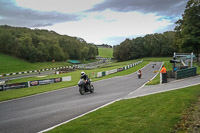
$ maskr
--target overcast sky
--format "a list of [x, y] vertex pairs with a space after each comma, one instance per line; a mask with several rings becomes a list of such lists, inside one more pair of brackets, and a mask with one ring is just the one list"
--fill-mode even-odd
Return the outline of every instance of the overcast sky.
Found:
[[53, 30], [60, 34], [65, 34], [70, 36], [74, 36], [82, 38], [88, 42], [88, 43], [116, 45], [123, 41], [127, 38], [131, 39], [139, 36], [143, 36], [147, 34], [157, 33], [161, 33], [166, 31], [173, 30], [175, 26], [174, 22], [181, 18], [188, 0], [0, 0], [0, 25], [6, 25], [22, 27], [37, 28], [42, 29]]

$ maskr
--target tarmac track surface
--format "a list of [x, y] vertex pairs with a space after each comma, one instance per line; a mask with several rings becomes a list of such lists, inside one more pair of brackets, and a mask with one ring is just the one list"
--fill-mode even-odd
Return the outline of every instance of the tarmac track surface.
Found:
[[146, 66], [141, 70], [143, 74], [141, 79], [138, 79], [136, 73], [124, 76], [117, 77], [100, 81], [93, 82], [95, 89], [93, 94], [80, 95], [79, 91], [77, 86], [67, 88], [51, 92], [41, 94], [23, 98], [0, 103], [0, 127], [1, 133], [33, 133], [41, 131], [63, 122], [83, 114], [94, 109], [113, 101], [126, 96], [131, 92], [132, 92], [140, 87], [156, 74], [152, 72], [160, 69], [162, 63], [157, 61], [157, 64], [153, 70], [151, 63]]

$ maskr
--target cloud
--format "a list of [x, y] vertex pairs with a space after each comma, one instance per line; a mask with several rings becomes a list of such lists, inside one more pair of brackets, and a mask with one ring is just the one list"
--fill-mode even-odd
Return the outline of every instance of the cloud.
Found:
[[28, 8], [36, 10], [45, 11], [56, 11], [66, 13], [74, 13], [81, 12], [85, 10], [87, 10], [91, 8], [95, 5], [104, 1], [105, 0], [16, 0], [17, 4], [17, 5]]
[[169, 30], [173, 30], [174, 22], [178, 20], [183, 12], [184, 11], [187, 0], [0, 0], [0, 25], [6, 25], [27, 27], [44, 29], [53, 30], [60, 34], [66, 34], [70, 36], [74, 36], [84, 38], [87, 42], [91, 43], [100, 44], [105, 43], [113, 45], [119, 44], [119, 43], [127, 38], [131, 38], [141, 36], [148, 34], [152, 34], [158, 32], [163, 32]]
[[173, 24], [169, 21], [171, 20], [164, 19], [160, 20], [158, 19], [162, 16], [157, 16], [154, 14], [145, 14], [137, 12], [116, 12], [109, 10], [105, 10], [107, 11], [97, 12], [92, 12], [87, 14], [88, 16], [84, 18], [79, 21], [74, 21], [63, 23], [55, 24], [54, 26], [50, 26], [44, 27], [49, 30], [53, 30], [57, 32], [62, 34], [66, 34], [71, 36], [75, 36], [83, 38], [88, 42], [94, 43], [97, 44], [108, 43], [112, 45], [115, 45], [120, 43], [118, 42], [125, 39], [128, 37], [143, 36], [146, 34], [150, 34], [154, 33], [158, 30], [160, 31], [165, 29], [167, 26]]
[[120, 12], [126, 12], [137, 11], [145, 13], [155, 13], [159, 15], [163, 15], [172, 16], [181, 15], [183, 12], [185, 8], [187, 1], [188, 0], [122, 0], [105, 0], [105, 1], [99, 4], [98, 4], [91, 9], [86, 11], [103, 11], [107, 9]]
[[0, 3], [0, 25], [4, 25], [5, 24], [7, 25], [18, 26], [37, 27], [53, 25], [54, 24], [69, 21], [74, 21], [79, 19], [78, 16], [71, 14], [67, 14], [54, 11], [38, 11], [30, 9], [17, 6], [15, 2], [12, 0], [1, 0]]

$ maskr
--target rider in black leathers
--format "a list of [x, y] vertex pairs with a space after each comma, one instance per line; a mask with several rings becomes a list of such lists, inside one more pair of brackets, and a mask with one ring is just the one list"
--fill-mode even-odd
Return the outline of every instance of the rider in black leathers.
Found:
[[90, 84], [90, 80], [86, 74], [84, 73], [86, 72], [81, 72], [81, 79], [84, 79], [85, 80], [85, 84], [88, 85]]

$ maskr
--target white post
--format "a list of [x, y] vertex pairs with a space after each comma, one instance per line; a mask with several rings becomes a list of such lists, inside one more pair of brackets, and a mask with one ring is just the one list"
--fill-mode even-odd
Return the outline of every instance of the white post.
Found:
[[160, 84], [162, 84], [162, 73], [160, 73]]
[[191, 54], [191, 69], [193, 66], [193, 51]]

